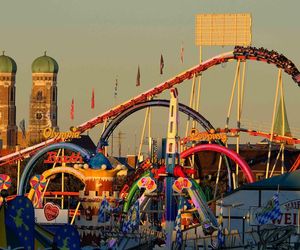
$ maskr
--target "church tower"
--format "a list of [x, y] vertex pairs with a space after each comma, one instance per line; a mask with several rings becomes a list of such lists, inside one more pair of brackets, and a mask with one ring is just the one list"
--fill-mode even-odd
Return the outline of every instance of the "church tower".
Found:
[[17, 144], [17, 134], [16, 117], [15, 94], [15, 77], [17, 69], [16, 63], [13, 59], [8, 56], [4, 55], [4, 51], [0, 58], [0, 139], [2, 142], [2, 147], [6, 149], [7, 148], [14, 148]]
[[57, 62], [51, 57], [47, 56], [45, 51], [45, 53], [43, 56], [39, 57], [33, 61], [32, 66], [32, 87], [30, 99], [29, 129], [29, 140], [31, 144], [39, 142], [44, 140], [43, 135], [43, 130], [48, 127], [58, 130], [57, 119], [57, 75], [59, 68]]

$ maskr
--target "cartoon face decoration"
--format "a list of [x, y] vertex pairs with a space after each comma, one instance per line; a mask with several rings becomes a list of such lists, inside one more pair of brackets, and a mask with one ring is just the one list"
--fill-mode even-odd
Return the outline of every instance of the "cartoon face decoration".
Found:
[[180, 193], [184, 190], [182, 189], [187, 189], [192, 187], [192, 184], [187, 178], [179, 177], [174, 183], [172, 187], [173, 187], [173, 190], [179, 193]]
[[152, 191], [156, 190], [157, 186], [154, 180], [150, 177], [142, 177], [138, 182], [137, 184], [140, 189], [143, 188], [145, 188], [147, 192], [154, 192]]

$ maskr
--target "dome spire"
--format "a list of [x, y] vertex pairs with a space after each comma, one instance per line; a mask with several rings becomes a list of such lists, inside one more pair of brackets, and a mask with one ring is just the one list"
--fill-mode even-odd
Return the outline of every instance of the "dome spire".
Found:
[[16, 73], [17, 70], [17, 66], [15, 60], [10, 57], [6, 55], [5, 54], [5, 50], [2, 50], [2, 54], [0, 50], [0, 73]]
[[35, 59], [32, 64], [32, 73], [58, 73], [59, 67], [56, 61], [51, 57], [47, 55], [47, 51], [45, 50], [43, 55]]

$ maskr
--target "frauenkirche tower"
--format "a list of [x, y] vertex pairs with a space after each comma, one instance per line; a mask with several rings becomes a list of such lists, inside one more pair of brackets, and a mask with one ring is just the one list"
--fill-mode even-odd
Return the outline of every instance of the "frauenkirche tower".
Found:
[[59, 68], [57, 62], [51, 57], [47, 56], [45, 51], [44, 56], [39, 57], [33, 61], [32, 66], [32, 89], [30, 99], [29, 133], [29, 137], [30, 143], [34, 143], [39, 142], [43, 140], [43, 130], [48, 127], [58, 130], [57, 119], [57, 75]]
[[11, 148], [16, 146], [17, 142], [17, 133], [16, 118], [15, 91], [16, 93], [15, 86], [15, 79], [17, 68], [16, 62], [12, 58], [8, 56], [4, 55], [4, 51], [0, 58], [0, 139], [2, 140], [2, 144], [3, 148]]

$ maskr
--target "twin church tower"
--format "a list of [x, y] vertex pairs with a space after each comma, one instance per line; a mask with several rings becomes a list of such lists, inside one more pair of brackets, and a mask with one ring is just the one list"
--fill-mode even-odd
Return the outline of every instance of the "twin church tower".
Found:
[[14, 149], [21, 141], [26, 145], [32, 144], [43, 140], [42, 136], [43, 131], [46, 127], [50, 127], [54, 129], [58, 129], [57, 122], [57, 76], [59, 68], [57, 62], [52, 58], [45, 54], [42, 56], [35, 59], [32, 64], [32, 86], [30, 100], [29, 125], [26, 133], [24, 128], [20, 129], [24, 131], [19, 132], [16, 123], [16, 85], [16, 80], [17, 64], [12, 58], [4, 54], [0, 55], [0, 150], [1, 148], [1, 143], [3, 149]]

